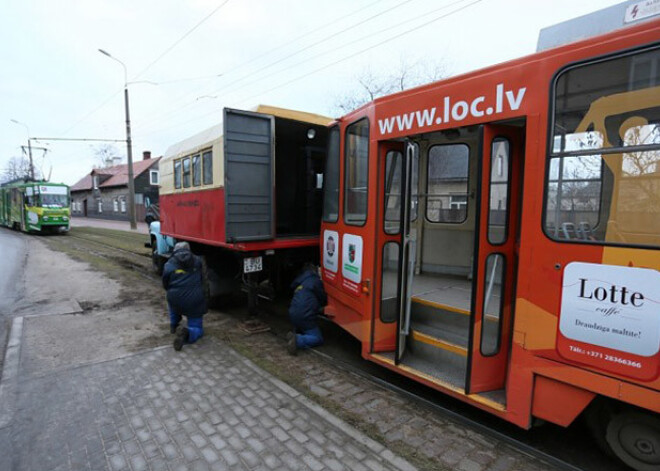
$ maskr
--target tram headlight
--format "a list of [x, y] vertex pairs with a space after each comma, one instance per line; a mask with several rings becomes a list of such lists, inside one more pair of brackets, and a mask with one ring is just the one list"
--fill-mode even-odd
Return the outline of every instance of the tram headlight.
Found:
[[62, 219], [63, 221], [67, 221], [70, 219], [66, 216], [63, 216]]

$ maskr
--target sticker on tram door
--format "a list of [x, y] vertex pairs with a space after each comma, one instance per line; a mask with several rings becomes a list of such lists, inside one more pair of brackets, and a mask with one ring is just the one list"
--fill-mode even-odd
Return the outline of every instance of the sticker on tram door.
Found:
[[660, 360], [660, 272], [653, 269], [574, 262], [567, 265], [564, 270], [557, 350], [563, 358], [627, 377], [648, 381], [658, 377]]
[[323, 255], [323, 262], [324, 274], [327, 280], [331, 281], [335, 281], [338, 269], [338, 246], [339, 236], [338, 232], [334, 231], [324, 230]]

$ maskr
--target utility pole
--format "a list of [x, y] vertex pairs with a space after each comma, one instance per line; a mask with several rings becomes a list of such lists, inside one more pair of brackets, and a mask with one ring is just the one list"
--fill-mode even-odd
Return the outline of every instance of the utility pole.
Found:
[[127, 73], [127, 69], [124, 63], [104, 50], [98, 49], [101, 53], [123, 65], [125, 78], [124, 85], [125, 116], [126, 120], [126, 137], [127, 153], [128, 175], [128, 202], [130, 226], [132, 230], [136, 230], [137, 228], [135, 209], [135, 200], [134, 177], [132, 154], [132, 145], [130, 123], [129, 102]]

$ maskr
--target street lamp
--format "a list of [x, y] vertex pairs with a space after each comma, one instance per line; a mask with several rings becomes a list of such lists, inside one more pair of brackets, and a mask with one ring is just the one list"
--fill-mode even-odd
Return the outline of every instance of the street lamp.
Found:
[[26, 128], [28, 137], [28, 150], [30, 169], [30, 177], [33, 181], [34, 179], [34, 171], [32, 153], [30, 134], [29, 127], [24, 123], [18, 121], [14, 119], [10, 119], [11, 122], [24, 126]]
[[127, 162], [128, 160], [128, 187], [129, 193], [128, 198], [129, 214], [130, 226], [133, 230], [137, 229], [135, 209], [135, 200], [134, 177], [132, 155], [132, 145], [130, 125], [129, 100], [128, 91], [127, 69], [124, 63], [103, 49], [98, 49], [101, 53], [114, 60], [120, 63], [124, 69], [124, 90], [125, 106], [126, 128]]

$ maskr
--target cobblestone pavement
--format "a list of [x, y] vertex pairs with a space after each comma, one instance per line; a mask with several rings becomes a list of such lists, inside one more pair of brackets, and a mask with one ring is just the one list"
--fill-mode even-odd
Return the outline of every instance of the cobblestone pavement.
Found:
[[352, 470], [356, 471], [413, 470], [411, 465], [259, 368], [226, 345], [209, 339], [204, 339], [197, 345], [185, 347], [182, 352], [174, 352], [171, 347], [159, 348], [116, 360], [66, 369], [21, 379], [13, 423], [0, 430], [0, 469], [7, 470], [223, 470]]

